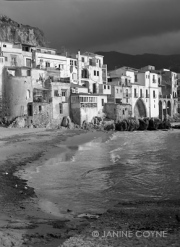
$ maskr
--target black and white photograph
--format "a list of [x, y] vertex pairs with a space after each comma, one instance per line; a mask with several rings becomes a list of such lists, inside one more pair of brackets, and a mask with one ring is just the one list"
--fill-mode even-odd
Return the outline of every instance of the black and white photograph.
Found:
[[180, 0], [0, 0], [0, 247], [180, 247]]

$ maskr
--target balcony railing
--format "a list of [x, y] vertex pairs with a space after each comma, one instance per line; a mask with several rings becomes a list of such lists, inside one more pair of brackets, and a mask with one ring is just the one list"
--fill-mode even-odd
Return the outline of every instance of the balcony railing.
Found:
[[43, 98], [39, 96], [40, 97], [33, 97], [33, 102], [38, 103], [49, 103], [50, 102], [47, 98]]

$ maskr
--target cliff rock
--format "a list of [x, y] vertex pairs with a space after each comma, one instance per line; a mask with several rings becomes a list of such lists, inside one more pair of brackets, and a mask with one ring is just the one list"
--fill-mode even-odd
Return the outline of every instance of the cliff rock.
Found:
[[18, 42], [32, 45], [39, 46], [46, 46], [46, 43], [43, 32], [39, 29], [35, 27], [33, 27], [26, 25], [20, 24], [14, 21], [8, 17], [3, 15], [0, 15], [0, 41], [13, 42]]

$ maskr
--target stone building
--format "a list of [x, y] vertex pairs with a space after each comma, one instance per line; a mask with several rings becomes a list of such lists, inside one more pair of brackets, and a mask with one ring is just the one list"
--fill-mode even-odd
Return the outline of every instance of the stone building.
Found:
[[162, 77], [162, 80], [160, 84], [160, 89], [159, 108], [159, 117], [162, 118], [169, 116], [172, 117], [176, 114], [178, 113], [178, 74], [167, 69], [162, 69], [164, 70], [159, 71]]
[[4, 67], [3, 71], [2, 90], [2, 117], [6, 117], [9, 121], [13, 119], [20, 116], [25, 116], [27, 121], [27, 125], [31, 125], [32, 123], [37, 126], [46, 126], [50, 123], [60, 124], [64, 116], [69, 116], [70, 89], [70, 82], [69, 78], [64, 78], [52, 77], [52, 74], [42, 69], [22, 67]]
[[77, 57], [77, 67], [76, 65], [77, 71], [77, 82], [79, 85], [87, 87], [89, 93], [101, 93], [99, 92], [103, 90], [103, 87], [99, 85], [106, 84], [107, 84], [107, 65], [103, 65], [103, 56], [96, 54], [88, 52], [81, 54], [80, 51], [79, 51], [76, 57]]
[[80, 93], [78, 94], [72, 94], [71, 97], [71, 108], [70, 106], [71, 112], [70, 117], [74, 123], [79, 125], [81, 126], [84, 121], [88, 122], [88, 123], [92, 121], [92, 120], [95, 116], [102, 117], [104, 116], [104, 106], [106, 102], [107, 104], [107, 95], [94, 94]]
[[132, 109], [132, 108], [130, 104], [120, 103], [109, 103], [109, 102], [105, 104], [104, 111], [107, 117], [107, 118], [112, 119], [116, 122], [131, 117]]
[[159, 107], [158, 103], [159, 91], [158, 81], [159, 75], [154, 69], [153, 72], [154, 66], [147, 66], [139, 70], [123, 66], [124, 67], [111, 71], [108, 74], [109, 77], [108, 80], [112, 88], [111, 98], [108, 98], [109, 102], [112, 102], [113, 97], [115, 99], [115, 103], [130, 105], [132, 106], [127, 108], [130, 116], [135, 117], [158, 117], [159, 113]]

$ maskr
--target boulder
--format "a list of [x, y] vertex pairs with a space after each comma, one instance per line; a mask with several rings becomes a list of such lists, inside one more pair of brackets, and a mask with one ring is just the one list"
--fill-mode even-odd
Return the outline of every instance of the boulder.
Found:
[[165, 119], [162, 121], [161, 122], [158, 127], [158, 129], [170, 129], [171, 128], [171, 124], [169, 119]]
[[148, 126], [148, 122], [145, 118], [145, 120], [141, 119], [137, 119], [139, 120], [139, 126], [138, 130], [147, 130]]
[[69, 116], [64, 116], [62, 122], [61, 121], [61, 126], [66, 127], [68, 127], [71, 122], [71, 120]]
[[157, 130], [160, 124], [161, 124], [161, 120], [157, 118], [150, 118], [149, 121], [148, 130]]
[[7, 127], [10, 128], [25, 128], [26, 126], [26, 122], [24, 117], [18, 117]]

